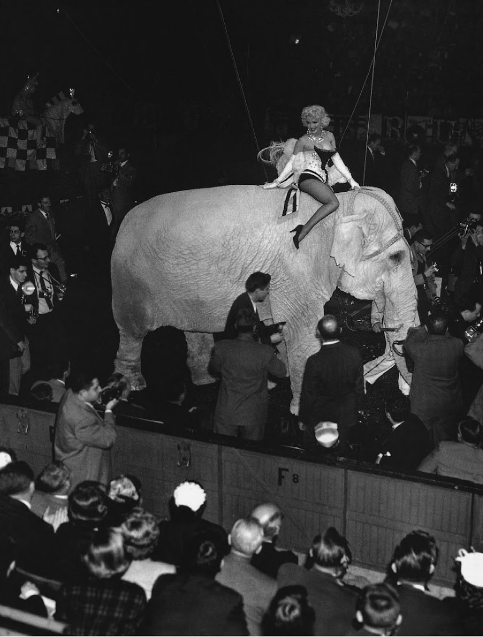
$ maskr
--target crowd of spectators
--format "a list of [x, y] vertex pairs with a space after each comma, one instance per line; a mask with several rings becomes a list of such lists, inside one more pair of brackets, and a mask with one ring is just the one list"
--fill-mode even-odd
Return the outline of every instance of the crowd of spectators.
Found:
[[[261, 504], [232, 526], [230, 533], [203, 517], [207, 493], [196, 483], [178, 485], [169, 504], [170, 518], [162, 521], [142, 507], [142, 488], [136, 476], [120, 476], [108, 484], [109, 450], [116, 442], [115, 412], [141, 417], [154, 408], [164, 422], [187, 431], [211, 431], [223, 435], [263, 442], [271, 379], [284, 377], [288, 373], [277, 346], [283, 341], [283, 325], [265, 325], [257, 311], [270, 292], [270, 273], [253, 272], [247, 280], [246, 289], [234, 302], [211, 359], [211, 370], [222, 378], [214, 416], [186, 405], [188, 379], [174, 376], [162, 387], [153, 387], [142, 397], [132, 397], [128, 379], [113, 373], [103, 390], [96, 375], [70, 369], [62, 306], [70, 269], [58, 243], [50, 198], [43, 192], [36, 211], [27, 217], [10, 217], [0, 251], [0, 397], [19, 394], [23, 376], [29, 378], [29, 395], [34, 404], [60, 403], [54, 439], [55, 460], [35, 479], [31, 469], [7, 449], [0, 450], [0, 490], [1, 594], [5, 603], [63, 620], [78, 634], [236, 634], [434, 634], [455, 634], [482, 629], [483, 581], [474, 575], [477, 552], [458, 556], [457, 597], [444, 603], [428, 594], [428, 583], [438, 563], [434, 539], [416, 530], [397, 546], [384, 583], [362, 586], [350, 578], [351, 551], [347, 540], [331, 527], [315, 538], [304, 565], [295, 553], [275, 548], [283, 516], [274, 504]], [[320, 457], [349, 457], [357, 445], [361, 459], [389, 470], [425, 472], [483, 484], [483, 338], [478, 321], [483, 303], [483, 213], [471, 170], [461, 170], [458, 148], [449, 144], [428, 174], [419, 168], [423, 149], [412, 145], [401, 169], [398, 202], [410, 251], [421, 326], [410, 329], [401, 349], [413, 374], [411, 387], [400, 383], [400, 392], [384, 404], [385, 436], [375, 439], [361, 437], [366, 396], [373, 382], [356, 347], [347, 344], [336, 316], [327, 315], [313, 328], [321, 342], [320, 351], [308, 359], [303, 380], [299, 417], [295, 424], [301, 447]], [[127, 149], [120, 148], [117, 163], [110, 163], [93, 125], [88, 125], [78, 149], [84, 160], [81, 179], [89, 204], [97, 247], [108, 255], [123, 217], [133, 203], [132, 188], [136, 175]], [[381, 138], [377, 134], [369, 139], [365, 185], [385, 185]], [[373, 317], [374, 332], [381, 332], [381, 319]], [[105, 407], [101, 416], [94, 407], [100, 399]]]
[[90, 635], [361, 635], [437, 635], [481, 634], [483, 623], [483, 554], [461, 549], [455, 557], [455, 594], [443, 597], [429, 584], [438, 566], [439, 551], [435, 539], [425, 531], [415, 530], [400, 539], [378, 584], [351, 570], [352, 554], [349, 541], [331, 526], [315, 537], [305, 556], [275, 547], [285, 516], [275, 503], [263, 503], [249, 511], [228, 530], [204, 518], [208, 495], [199, 482], [182, 482], [174, 489], [169, 504], [170, 517], [162, 520], [143, 507], [142, 485], [135, 476], [121, 475], [107, 483], [84, 481], [71, 488], [69, 469], [59, 460], [45, 467], [35, 481], [31, 468], [8, 449], [2, 449], [0, 476], [0, 603], [66, 624], [65, 634]]

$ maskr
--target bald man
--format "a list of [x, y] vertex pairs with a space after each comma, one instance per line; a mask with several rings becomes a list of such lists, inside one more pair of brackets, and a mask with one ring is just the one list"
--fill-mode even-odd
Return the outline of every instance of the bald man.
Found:
[[358, 413], [362, 408], [364, 398], [363, 381], [363, 366], [361, 352], [356, 348], [340, 341], [340, 329], [336, 316], [326, 315], [318, 322], [316, 334], [322, 344], [320, 351], [308, 358], [305, 369], [302, 387], [299, 414], [300, 427], [304, 432], [304, 446], [311, 451], [318, 448], [314, 430], [317, 424], [326, 420], [337, 423], [340, 442], [338, 449], [344, 453], [346, 449], [347, 436], [350, 428], [356, 425]]
[[281, 565], [287, 563], [298, 564], [298, 559], [296, 554], [289, 550], [277, 550], [276, 543], [279, 535], [283, 520], [283, 514], [279, 507], [273, 503], [266, 503], [258, 505], [251, 513], [250, 517], [256, 519], [262, 527], [264, 536], [262, 545], [260, 551], [254, 554], [251, 560], [251, 564], [260, 571], [275, 579]]
[[252, 557], [261, 551], [264, 537], [263, 527], [257, 520], [250, 518], [238, 520], [233, 526], [229, 539], [231, 550], [230, 554], [224, 558], [221, 569], [215, 578], [219, 583], [232, 589], [242, 595], [244, 610], [250, 635], [262, 635], [261, 623], [264, 614], [277, 590], [276, 581], [258, 570], [250, 564]]

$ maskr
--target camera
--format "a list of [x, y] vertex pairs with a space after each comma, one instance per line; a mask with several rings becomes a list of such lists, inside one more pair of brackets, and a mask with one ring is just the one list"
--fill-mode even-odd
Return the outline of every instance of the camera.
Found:
[[103, 389], [100, 395], [99, 399], [101, 404], [105, 405], [111, 401], [115, 399], [119, 399], [121, 396], [125, 388], [123, 384], [115, 384], [107, 387]]
[[268, 336], [270, 336], [279, 332], [281, 332], [283, 327], [286, 323], [285, 321], [280, 321], [282, 322], [275, 323], [271, 325], [266, 326], [266, 327], [265, 331]]

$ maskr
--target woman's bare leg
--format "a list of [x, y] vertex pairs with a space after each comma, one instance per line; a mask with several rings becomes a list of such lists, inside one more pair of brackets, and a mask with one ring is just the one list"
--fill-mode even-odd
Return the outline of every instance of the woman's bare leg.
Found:
[[322, 204], [312, 216], [304, 225], [298, 236], [299, 242], [311, 231], [313, 227], [323, 219], [335, 211], [339, 206], [339, 202], [336, 196], [330, 187], [317, 179], [305, 179], [300, 185], [300, 189], [310, 195]]

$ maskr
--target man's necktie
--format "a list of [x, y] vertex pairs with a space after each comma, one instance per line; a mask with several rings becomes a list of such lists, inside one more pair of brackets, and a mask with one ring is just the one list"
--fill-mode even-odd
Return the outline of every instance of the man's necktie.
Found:
[[43, 271], [41, 271], [39, 275], [40, 285], [41, 289], [49, 310], [53, 310], [53, 305], [50, 294], [49, 290], [47, 288], [44, 277]]
[[20, 244], [17, 244], [16, 247], [16, 255], [20, 255], [21, 253], [21, 249]]

